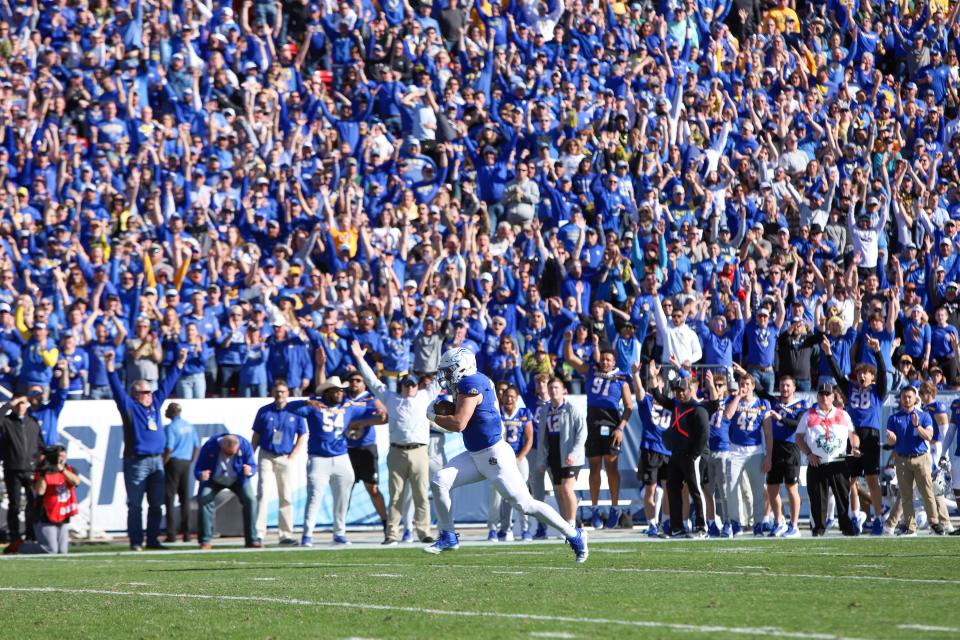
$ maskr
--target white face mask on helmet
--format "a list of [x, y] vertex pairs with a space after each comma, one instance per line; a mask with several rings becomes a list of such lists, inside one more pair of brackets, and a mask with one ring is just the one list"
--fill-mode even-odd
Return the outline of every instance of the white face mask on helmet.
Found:
[[476, 359], [473, 352], [466, 348], [458, 347], [449, 349], [442, 355], [438, 367], [438, 382], [442, 388], [450, 390], [463, 378], [477, 373]]

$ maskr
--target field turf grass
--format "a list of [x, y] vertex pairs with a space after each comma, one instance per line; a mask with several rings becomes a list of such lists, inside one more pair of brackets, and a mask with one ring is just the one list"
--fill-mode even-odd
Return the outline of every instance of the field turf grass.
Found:
[[960, 539], [923, 536], [907, 540], [886, 538], [661, 542], [640, 541], [606, 542], [596, 534], [588, 563], [577, 566], [569, 549], [559, 542], [465, 546], [437, 557], [423, 553], [418, 547], [291, 550], [92, 554], [80, 552], [61, 558], [15, 558], [0, 560], [0, 638], [278, 638], [444, 638], [725, 638], [752, 637], [830, 640], [837, 638], [960, 638]]

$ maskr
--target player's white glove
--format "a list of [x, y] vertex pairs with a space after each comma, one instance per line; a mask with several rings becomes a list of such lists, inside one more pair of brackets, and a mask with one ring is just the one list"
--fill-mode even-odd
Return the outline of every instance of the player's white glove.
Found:
[[426, 412], [426, 416], [430, 422], [435, 422], [436, 415], [433, 402], [428, 407]]

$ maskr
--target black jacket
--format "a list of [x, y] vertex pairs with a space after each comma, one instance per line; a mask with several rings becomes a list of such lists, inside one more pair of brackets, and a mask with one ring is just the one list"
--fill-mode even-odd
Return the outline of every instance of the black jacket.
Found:
[[0, 457], [6, 471], [32, 471], [43, 445], [41, 429], [36, 420], [28, 415], [19, 418], [12, 414], [4, 415], [10, 408], [6, 404], [0, 411]]
[[709, 424], [709, 413], [703, 405], [698, 403], [678, 403], [675, 399], [669, 398], [658, 391], [654, 391], [653, 395], [658, 404], [671, 412], [672, 416], [670, 428], [663, 432], [662, 436], [664, 444], [670, 449], [672, 455], [686, 456], [692, 458], [698, 457], [708, 451]]

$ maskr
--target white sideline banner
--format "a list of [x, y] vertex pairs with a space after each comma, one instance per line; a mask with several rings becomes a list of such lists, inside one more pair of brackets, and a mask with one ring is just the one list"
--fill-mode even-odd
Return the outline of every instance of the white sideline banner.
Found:
[[[123, 433], [120, 415], [113, 400], [67, 401], [59, 421], [59, 431], [67, 442], [69, 462], [90, 482], [77, 488], [82, 516], [92, 516], [92, 529], [110, 532], [126, 531], [126, 496], [122, 469]], [[196, 426], [202, 444], [210, 437], [229, 432], [251, 438], [253, 419], [260, 408], [272, 401], [268, 399], [230, 399], [172, 400], [182, 406], [182, 418]], [[461, 522], [482, 522], [486, 520], [487, 486], [486, 482], [454, 490], [455, 517]], [[379, 525], [379, 518], [362, 484], [356, 483], [347, 517], [348, 524]], [[295, 472], [293, 497], [295, 523], [302, 524], [306, 498], [306, 452], [304, 448]], [[380, 454], [380, 489], [388, 500], [386, 456], [389, 446], [387, 425], [377, 427], [377, 443]], [[332, 496], [326, 493], [317, 520], [318, 527], [328, 526], [332, 521]], [[462, 439], [454, 434], [448, 434], [445, 448], [448, 459], [463, 451]], [[267, 494], [270, 500], [269, 526], [277, 525], [277, 504], [275, 487], [267, 486]], [[570, 400], [585, 406], [585, 396], [571, 396]], [[636, 469], [635, 453], [628, 456]], [[198, 486], [194, 483], [191, 493], [195, 495]]]
[[[123, 433], [120, 415], [113, 400], [67, 401], [59, 421], [59, 431], [67, 436], [69, 461], [83, 475], [89, 478], [90, 486], [82, 486], [77, 490], [82, 512], [89, 512], [92, 500], [94, 529], [114, 532], [126, 530], [126, 495], [122, 469]], [[251, 438], [253, 419], [260, 408], [272, 401], [268, 399], [205, 399], [201, 400], [171, 400], [182, 405], [182, 418], [196, 426], [202, 445], [208, 438], [227, 432]], [[306, 451], [304, 447], [295, 471], [294, 492], [296, 522], [302, 522], [306, 493]], [[365, 490], [357, 486], [348, 518], [353, 523], [364, 522], [372, 512], [374, 523], [377, 519]], [[331, 497], [327, 494], [318, 521], [321, 526], [331, 521]], [[388, 446], [386, 427], [378, 429], [378, 443], [382, 452]], [[272, 493], [271, 524], [276, 524], [276, 493], [274, 485]], [[191, 493], [196, 495], [197, 485], [195, 481]]]
[[[60, 418], [59, 429], [67, 443], [70, 462], [90, 482], [77, 487], [82, 516], [92, 515], [93, 529], [111, 532], [126, 531], [126, 498], [122, 469], [123, 434], [119, 412], [112, 400], [67, 401]], [[183, 407], [182, 418], [196, 425], [202, 444], [207, 438], [228, 432], [251, 438], [253, 420], [259, 408], [272, 401], [268, 399], [227, 399], [175, 400]], [[625, 435], [619, 462], [622, 478], [622, 494], [625, 501], [640, 497], [636, 473], [642, 428], [635, 408]], [[487, 482], [455, 489], [454, 494], [455, 516], [458, 522], [486, 522]], [[379, 519], [364, 488], [359, 482], [354, 488], [347, 518], [348, 524], [379, 525]], [[306, 455], [301, 455], [294, 484], [294, 518], [298, 526], [302, 523], [306, 497]], [[389, 501], [385, 458], [389, 447], [387, 425], [377, 427], [377, 442], [380, 454], [380, 489]], [[332, 520], [332, 499], [328, 492], [324, 498], [317, 521], [319, 527], [329, 526]], [[462, 439], [455, 434], [447, 434], [446, 453], [448, 459], [463, 451]], [[275, 487], [268, 487], [269, 506], [268, 525], [277, 525], [277, 508]], [[582, 395], [570, 395], [567, 400], [586, 410], [586, 398]], [[896, 400], [890, 397], [884, 407], [883, 418], [884, 422]]]

